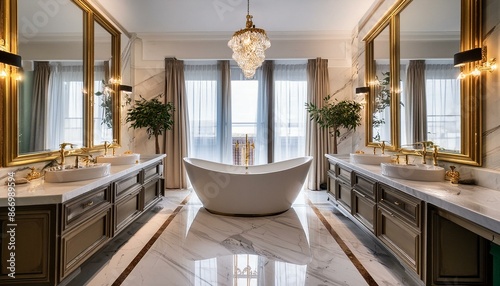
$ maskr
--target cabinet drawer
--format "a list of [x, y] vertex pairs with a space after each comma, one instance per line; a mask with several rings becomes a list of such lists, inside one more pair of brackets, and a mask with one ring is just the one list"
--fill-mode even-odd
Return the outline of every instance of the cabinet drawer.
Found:
[[76, 269], [107, 242], [111, 237], [110, 225], [111, 219], [111, 208], [108, 208], [87, 220], [78, 227], [61, 238], [61, 253], [60, 276], [60, 280], [61, 280]]
[[382, 208], [378, 208], [377, 215], [377, 236], [387, 247], [393, 251], [400, 260], [406, 264], [418, 274], [421, 275], [421, 268], [420, 264], [421, 256], [421, 237], [420, 232], [417, 231], [412, 227], [396, 217], [389, 212]]
[[373, 200], [375, 200], [376, 196], [376, 182], [373, 180], [356, 173], [354, 173], [353, 176], [353, 185], [356, 190], [372, 199]]
[[88, 193], [71, 200], [63, 205], [63, 230], [65, 230], [76, 225], [80, 222], [84, 220], [93, 215], [93, 213], [100, 211], [103, 208], [111, 204], [110, 186], [104, 186]]
[[160, 197], [161, 186], [161, 182], [159, 178], [156, 179], [156, 180], [149, 182], [144, 185], [143, 194], [144, 192], [144, 209], [151, 207], [154, 203], [158, 201]]
[[115, 227], [114, 229], [115, 231], [114, 236], [118, 233], [124, 228], [130, 224], [137, 216], [141, 214], [142, 210], [143, 210], [141, 200], [141, 189], [130, 193], [126, 196], [120, 201], [115, 204], [115, 224], [114, 222]]
[[123, 196], [132, 191], [135, 191], [142, 186], [140, 172], [136, 172], [128, 177], [114, 183], [115, 199], [116, 200], [120, 199]]
[[413, 197], [393, 188], [387, 186], [383, 184], [379, 184], [379, 192], [378, 196], [379, 200], [379, 204], [384, 207], [389, 211], [393, 211], [396, 213], [412, 225], [416, 227], [420, 227], [421, 223], [421, 201], [418, 199]]
[[353, 216], [367, 228], [373, 233], [375, 233], [376, 209], [376, 203], [372, 200], [368, 198], [363, 194], [356, 190], [353, 190], [352, 194], [353, 196], [353, 204], [352, 208]]
[[158, 163], [158, 164], [151, 166], [148, 167], [144, 169], [144, 182], [157, 178], [161, 176], [162, 167], [161, 163]]
[[352, 187], [338, 180], [336, 180], [335, 183], [335, 196], [337, 201], [350, 212], [352, 203], [351, 199]]
[[352, 170], [346, 167], [338, 165], [336, 165], [336, 176], [337, 178], [350, 186], [352, 186], [352, 174], [353, 174]]

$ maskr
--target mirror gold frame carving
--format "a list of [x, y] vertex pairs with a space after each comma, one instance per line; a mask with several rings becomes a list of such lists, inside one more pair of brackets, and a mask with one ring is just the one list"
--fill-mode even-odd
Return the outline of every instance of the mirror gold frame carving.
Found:
[[[110, 75], [115, 78], [120, 78], [120, 37], [121, 33], [110, 22], [85, 0], [71, 0], [71, 3], [75, 4], [82, 10], [84, 23], [83, 28], [84, 40], [83, 38], [84, 52], [83, 56], [84, 66], [84, 85], [86, 92], [84, 106], [84, 141], [85, 146], [95, 150], [104, 149], [103, 145], [93, 145], [93, 126], [94, 62], [94, 38], [93, 29], [96, 21], [112, 35], [112, 58], [111, 71]], [[58, 152], [51, 151], [26, 154], [19, 155], [18, 132], [19, 134], [18, 119], [17, 85], [16, 81], [9, 78], [5, 80], [5, 86], [3, 100], [3, 107], [4, 114], [2, 127], [3, 145], [1, 149], [3, 150], [2, 166], [14, 166], [52, 160], [58, 157]], [[10, 45], [10, 52], [17, 53], [18, 40], [17, 13], [17, 0], [5, 0], [5, 13], [3, 19], [7, 33], [5, 34], [6, 40]], [[120, 97], [118, 85], [113, 85], [113, 137], [120, 140]]]
[[[365, 43], [365, 58], [366, 64], [365, 81], [370, 88], [369, 98], [373, 97], [373, 88], [369, 83], [375, 79], [374, 54], [373, 41], [382, 30], [388, 25], [390, 29], [390, 46], [391, 118], [391, 142], [387, 145], [388, 150], [394, 151], [400, 148], [400, 111], [399, 107], [400, 97], [398, 91], [400, 56], [400, 35], [399, 31], [400, 13], [413, 0], [401, 0], [394, 4], [391, 8], [374, 26], [363, 39]], [[468, 77], [460, 82], [462, 115], [461, 119], [461, 153], [439, 152], [438, 160], [477, 166], [482, 166], [482, 90], [481, 86], [482, 76], [478, 77]], [[461, 0], [461, 17], [460, 50], [463, 51], [482, 46], [482, 1], [468, 0]], [[367, 104], [366, 113], [366, 132], [365, 145], [371, 147], [377, 146], [377, 142], [370, 141], [373, 137], [372, 118], [373, 111], [369, 103]], [[464, 72], [474, 69], [473, 62], [462, 68]]]

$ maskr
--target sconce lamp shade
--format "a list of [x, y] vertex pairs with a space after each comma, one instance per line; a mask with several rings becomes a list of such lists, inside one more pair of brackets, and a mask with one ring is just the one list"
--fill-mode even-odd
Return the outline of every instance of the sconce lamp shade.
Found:
[[21, 56], [15, 54], [0, 50], [0, 62], [6, 64], [20, 68], [22, 68], [22, 60]]
[[126, 85], [119, 85], [119, 90], [121, 91], [128, 92], [132, 92], [132, 86]]
[[355, 93], [358, 94], [368, 93], [369, 91], [369, 87], [358, 87], [355, 89]]
[[457, 67], [465, 65], [465, 64], [470, 62], [482, 60], [482, 48], [475, 48], [473, 49], [457, 53], [454, 56], [454, 66]]

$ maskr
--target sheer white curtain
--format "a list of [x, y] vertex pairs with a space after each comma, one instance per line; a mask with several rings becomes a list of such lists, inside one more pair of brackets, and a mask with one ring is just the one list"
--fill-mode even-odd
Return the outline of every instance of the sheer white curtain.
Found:
[[224, 113], [230, 112], [230, 100], [224, 100], [222, 93], [221, 72], [216, 62], [203, 64], [186, 63], [184, 69], [185, 83], [187, 99], [189, 130], [189, 145], [188, 152], [189, 156], [217, 162], [231, 163], [225, 151], [231, 150], [231, 146], [224, 139], [231, 130], [231, 126], [222, 122]]
[[[377, 113], [373, 113], [373, 120], [383, 120], [378, 126], [374, 126], [373, 130], [373, 134], [375, 138], [371, 138], [370, 142], [371, 141], [382, 141], [391, 142], [391, 108], [387, 107], [385, 109], [381, 110]], [[377, 63], [376, 68], [378, 80], [382, 82], [385, 76], [381, 74], [391, 71], [389, 64], [385, 64]], [[375, 94], [378, 94], [383, 88], [390, 89], [390, 86], [378, 86], [375, 90]]]
[[274, 129], [274, 161], [281, 161], [287, 159], [306, 155], [306, 134], [307, 112], [305, 108], [305, 104], [307, 100], [307, 78], [306, 63], [301, 64], [275, 64], [273, 73], [274, 87]]
[[51, 150], [58, 149], [61, 142], [68, 142], [83, 146], [83, 67], [80, 65], [72, 65], [66, 66], [59, 63], [55, 63], [51, 65], [51, 73], [49, 81], [49, 93], [47, 105], [47, 127], [46, 148]]
[[460, 84], [458, 79], [459, 69], [455, 68], [452, 63], [444, 64], [426, 63], [426, 82], [427, 114], [427, 130], [428, 132], [427, 139], [440, 146], [446, 146], [446, 149], [460, 151], [460, 137], [461, 133], [460, 126], [461, 107], [460, 106]]

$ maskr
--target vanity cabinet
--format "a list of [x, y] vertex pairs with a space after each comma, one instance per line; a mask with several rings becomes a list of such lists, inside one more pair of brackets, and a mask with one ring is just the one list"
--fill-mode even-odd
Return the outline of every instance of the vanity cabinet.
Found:
[[15, 280], [8, 276], [9, 272], [6, 264], [11, 252], [9, 245], [10, 238], [7, 231], [11, 228], [9, 224], [9, 213], [7, 207], [0, 207], [0, 224], [2, 236], [0, 242], [0, 285], [22, 285], [51, 286], [70, 281], [76, 270], [86, 261], [148, 209], [161, 199], [161, 191], [164, 185], [161, 175], [162, 166], [160, 160], [151, 163], [142, 168], [137, 166], [119, 176], [103, 180], [102, 185], [94, 182], [97, 187], [76, 196], [61, 203], [38, 205], [16, 206], [15, 217], [16, 266], [15, 271]]
[[[500, 285], [500, 252], [500, 235], [496, 204], [500, 199], [497, 191], [478, 187], [464, 187], [457, 185], [450, 186], [448, 182], [423, 183], [391, 179], [380, 174], [378, 167], [350, 163], [348, 158], [339, 158], [328, 155], [330, 166], [329, 175], [329, 199], [336, 200], [335, 204], [340, 211], [368, 233], [397, 258], [416, 285], [440, 286], [444, 285], [481, 286]], [[349, 194], [352, 203], [348, 212], [347, 205]]]

